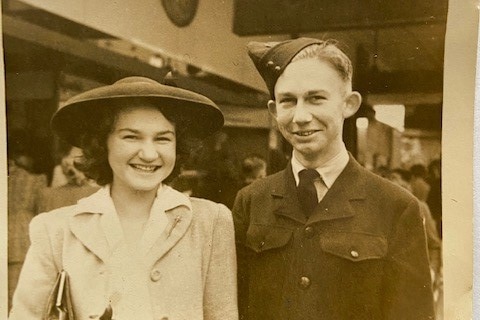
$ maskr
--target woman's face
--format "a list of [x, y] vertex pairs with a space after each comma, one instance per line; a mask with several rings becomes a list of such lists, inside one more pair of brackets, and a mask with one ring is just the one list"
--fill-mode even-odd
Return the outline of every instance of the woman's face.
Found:
[[176, 134], [175, 125], [165, 118], [163, 114], [156, 108], [146, 105], [138, 105], [122, 109], [118, 115], [111, 132], [107, 139], [108, 161], [113, 173], [112, 189], [123, 189], [146, 192], [156, 190], [161, 183], [169, 176], [175, 166], [176, 156]]

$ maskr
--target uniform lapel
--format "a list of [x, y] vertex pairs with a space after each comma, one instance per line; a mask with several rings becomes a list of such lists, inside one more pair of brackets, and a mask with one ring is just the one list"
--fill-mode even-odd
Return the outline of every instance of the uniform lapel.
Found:
[[320, 221], [347, 218], [355, 215], [355, 211], [352, 205], [354, 201], [363, 201], [365, 198], [366, 183], [364, 169], [358, 164], [354, 158], [350, 155], [350, 160], [345, 168], [316, 208], [310, 218], [309, 223]]
[[292, 169], [291, 163], [289, 163], [282, 173], [276, 176], [273, 182], [273, 187], [271, 191], [271, 195], [273, 204], [273, 210], [274, 214], [294, 220], [303, 224], [306, 222], [306, 218], [301, 209], [298, 199], [295, 180]]

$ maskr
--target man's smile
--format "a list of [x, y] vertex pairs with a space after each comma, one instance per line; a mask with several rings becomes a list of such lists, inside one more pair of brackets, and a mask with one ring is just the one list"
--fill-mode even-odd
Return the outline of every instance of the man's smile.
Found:
[[317, 132], [322, 131], [320, 130], [303, 130], [299, 131], [292, 131], [292, 134], [299, 136], [305, 137], [308, 136], [312, 135]]

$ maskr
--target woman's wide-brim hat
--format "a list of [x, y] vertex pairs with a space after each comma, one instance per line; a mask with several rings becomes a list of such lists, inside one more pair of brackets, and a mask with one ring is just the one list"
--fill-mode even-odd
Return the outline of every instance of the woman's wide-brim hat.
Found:
[[152, 79], [141, 77], [128, 77], [118, 81], [113, 84], [93, 89], [80, 94], [68, 100], [52, 117], [51, 124], [53, 131], [57, 133], [59, 137], [74, 146], [80, 146], [80, 140], [86, 130], [90, 130], [94, 117], [100, 115], [102, 109], [117, 105], [113, 102], [137, 98], [144, 99], [161, 110], [163, 108], [169, 108], [182, 119], [181, 125], [194, 137], [203, 138], [221, 129], [224, 123], [224, 117], [217, 105], [207, 97], [191, 91], [172, 86], [161, 84]]

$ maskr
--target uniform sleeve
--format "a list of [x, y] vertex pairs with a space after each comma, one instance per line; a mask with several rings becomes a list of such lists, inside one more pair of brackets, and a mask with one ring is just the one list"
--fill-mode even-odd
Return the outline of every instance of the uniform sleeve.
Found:
[[238, 303], [240, 319], [247, 319], [249, 282], [248, 261], [249, 253], [245, 246], [246, 239], [246, 235], [249, 225], [249, 219], [246, 210], [246, 196], [244, 195], [244, 191], [240, 191], [237, 195], [233, 209], [233, 217], [235, 229], [235, 234], [237, 250], [237, 264], [238, 272], [237, 270], [238, 292]]
[[230, 212], [224, 205], [218, 205], [219, 210], [213, 231], [211, 255], [206, 280], [204, 300], [204, 320], [234, 320], [238, 319], [237, 297], [236, 266], [236, 259], [233, 220]]
[[48, 298], [54, 284], [58, 271], [55, 265], [48, 233], [44, 221], [44, 217], [41, 215], [34, 218], [31, 222], [29, 231], [31, 244], [26, 256], [15, 292], [13, 298], [12, 307], [9, 318], [10, 320], [43, 319], [43, 317]]
[[416, 200], [412, 200], [400, 216], [396, 224], [389, 242], [389, 252], [385, 272], [385, 278], [383, 299], [384, 313], [384, 319], [415, 319], [419, 320], [434, 319], [432, 286], [427, 250], [427, 246], [423, 224], [418, 202]]

